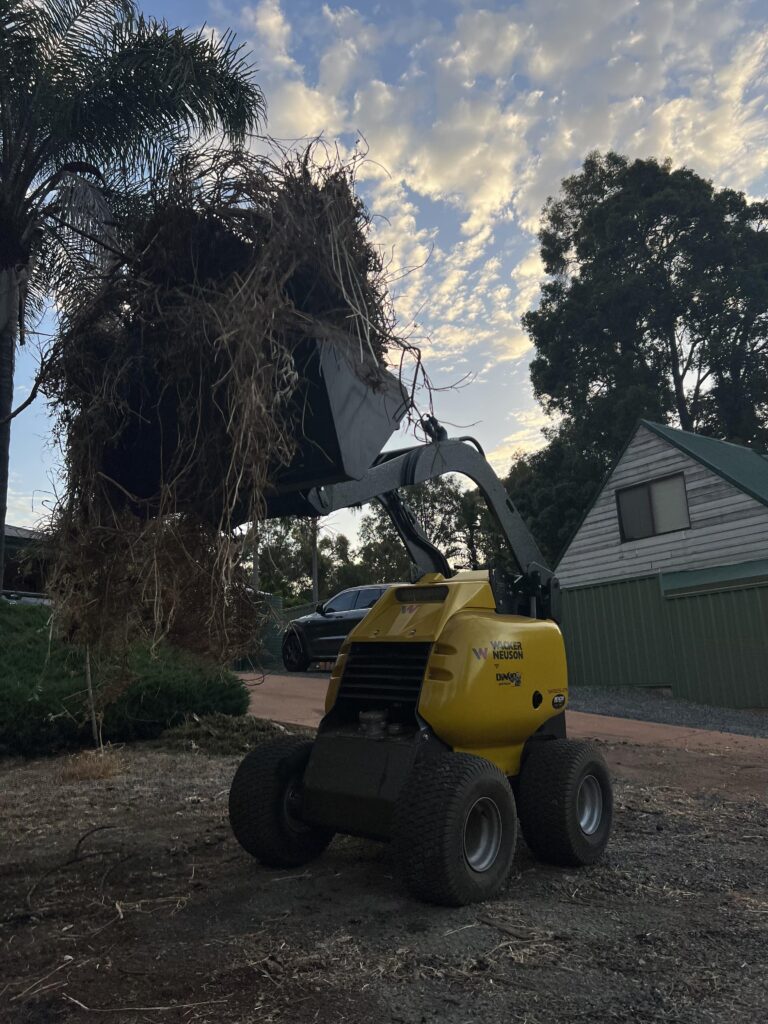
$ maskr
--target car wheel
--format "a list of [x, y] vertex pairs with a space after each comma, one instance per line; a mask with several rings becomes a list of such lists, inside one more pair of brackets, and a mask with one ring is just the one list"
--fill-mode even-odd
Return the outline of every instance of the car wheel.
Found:
[[298, 630], [289, 628], [285, 633], [282, 644], [282, 658], [284, 666], [288, 672], [305, 672], [309, 666], [310, 660], [307, 653], [305, 642]]

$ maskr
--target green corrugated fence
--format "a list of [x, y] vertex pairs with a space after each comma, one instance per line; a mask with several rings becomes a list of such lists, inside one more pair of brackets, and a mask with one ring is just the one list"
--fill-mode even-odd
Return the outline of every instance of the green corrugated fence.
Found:
[[252, 653], [236, 660], [231, 666], [234, 671], [256, 672], [282, 665], [281, 656], [282, 639], [284, 631], [289, 621], [311, 612], [316, 607], [313, 602], [287, 608], [283, 607], [283, 598], [278, 595], [263, 595], [268, 608], [268, 618], [261, 639], [261, 646]]

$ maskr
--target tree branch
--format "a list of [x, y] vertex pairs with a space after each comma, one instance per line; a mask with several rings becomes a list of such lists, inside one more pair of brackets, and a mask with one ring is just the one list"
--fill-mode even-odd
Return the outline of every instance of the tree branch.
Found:
[[38, 395], [53, 360], [53, 351], [50, 354], [42, 359], [40, 367], [36, 376], [29, 394], [26, 399], [7, 416], [0, 420], [0, 426], [9, 422], [32, 404]]

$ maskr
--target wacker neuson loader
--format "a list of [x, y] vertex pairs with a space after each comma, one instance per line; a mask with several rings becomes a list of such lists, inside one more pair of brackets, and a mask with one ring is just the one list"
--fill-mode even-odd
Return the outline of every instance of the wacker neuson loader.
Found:
[[[424, 421], [431, 442], [365, 459], [366, 444], [379, 448], [402, 415], [402, 392], [397, 382], [351, 406], [345, 401], [339, 374], [326, 367], [318, 373], [319, 392], [326, 404], [325, 437], [307, 439], [288, 475], [276, 483], [268, 503], [268, 515], [321, 515], [378, 498], [388, 512], [413, 562], [415, 583], [389, 589], [346, 640], [331, 675], [322, 722], [314, 740], [285, 737], [259, 746], [246, 756], [233, 779], [229, 799], [230, 823], [241, 846], [267, 867], [296, 868], [321, 855], [337, 832], [391, 842], [402, 879], [412, 895], [438, 904], [461, 905], [493, 896], [504, 886], [512, 866], [519, 824], [534, 856], [551, 864], [575, 866], [595, 863], [606, 848], [612, 821], [612, 790], [604, 760], [591, 744], [566, 739], [567, 672], [564, 645], [558, 625], [558, 584], [477, 443], [469, 438], [449, 440], [434, 419]], [[443, 554], [430, 543], [401, 497], [401, 489], [447, 473], [465, 474], [480, 488], [518, 567], [453, 573]]]

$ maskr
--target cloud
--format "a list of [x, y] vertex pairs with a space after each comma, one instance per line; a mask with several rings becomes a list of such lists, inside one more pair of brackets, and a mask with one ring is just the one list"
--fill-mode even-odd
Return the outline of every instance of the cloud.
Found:
[[[411, 3], [355, 9], [354, 4], [327, 3], [311, 13], [295, 0], [265, 0], [242, 9], [241, 28], [250, 36], [269, 106], [269, 130], [283, 139], [324, 133], [349, 148], [360, 131], [368, 144], [370, 160], [360, 168], [360, 185], [377, 219], [373, 234], [393, 275], [393, 290], [402, 324], [423, 347], [439, 384], [452, 367], [468, 368], [481, 379], [501, 381], [522, 369], [531, 349], [519, 317], [536, 303], [542, 274], [535, 236], [542, 204], [593, 148], [615, 148], [632, 156], [670, 156], [723, 184], [760, 194], [768, 176], [768, 36], [759, 0], [742, 0], [723, 6], [720, 0], [616, 0], [608, 6], [603, 0], [524, 0], [487, 10], [476, 4]], [[526, 423], [502, 440], [491, 426], [497, 449], [535, 441]], [[528, 391], [516, 398], [523, 412], [534, 404]]]
[[39, 528], [44, 521], [48, 519], [49, 513], [42, 503], [43, 495], [39, 492], [25, 491], [21, 489], [10, 488], [8, 492], [6, 522], [10, 525], [31, 528]]
[[506, 473], [514, 459], [521, 454], [527, 454], [537, 451], [547, 442], [542, 432], [544, 427], [552, 426], [554, 421], [541, 410], [536, 408], [513, 413], [511, 418], [518, 425], [517, 429], [503, 437], [500, 443], [488, 453], [488, 459], [499, 473]]
[[255, 42], [259, 47], [259, 55], [260, 67], [278, 66], [295, 73], [300, 73], [301, 70], [290, 56], [288, 50], [291, 37], [291, 28], [282, 10], [279, 0], [261, 0], [261, 2], [253, 6], [242, 8], [242, 20], [244, 27], [251, 30]]

